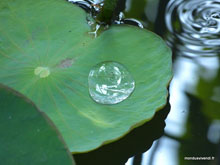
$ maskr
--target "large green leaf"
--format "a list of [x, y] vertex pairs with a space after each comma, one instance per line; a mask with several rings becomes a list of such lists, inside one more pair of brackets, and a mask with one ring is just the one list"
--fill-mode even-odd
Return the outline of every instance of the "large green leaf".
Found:
[[1, 129], [0, 138], [0, 164], [5, 165], [13, 165], [20, 164], [29, 165], [27, 164], [36, 165], [71, 165], [75, 164], [70, 153], [65, 146], [61, 137], [54, 126], [47, 118], [47, 117], [36, 108], [35, 105], [18, 93], [0, 84], [0, 131]]
[[[115, 25], [111, 27], [96, 38], [92, 37], [89, 33], [91, 27], [87, 24], [86, 17], [86, 13], [80, 8], [63, 0], [1, 0], [0, 5], [0, 82], [14, 88], [33, 100], [39, 108], [43, 110], [51, 118], [62, 134], [71, 152], [84, 152], [96, 148], [104, 143], [108, 143], [119, 138], [128, 132], [133, 128], [151, 119], [156, 111], [166, 104], [167, 90], [167, 85], [171, 77], [171, 51], [158, 36], [146, 30], [131, 26], [123, 25]], [[135, 89], [130, 97], [118, 104], [112, 105], [105, 105], [94, 102], [89, 95], [88, 84], [88, 76], [91, 68], [97, 64], [104, 61], [114, 61], [124, 65], [135, 80]]]

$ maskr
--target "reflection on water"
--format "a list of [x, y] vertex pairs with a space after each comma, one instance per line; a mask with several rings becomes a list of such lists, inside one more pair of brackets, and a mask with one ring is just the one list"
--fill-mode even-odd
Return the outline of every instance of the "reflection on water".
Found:
[[[128, 134], [122, 138], [117, 141], [114, 142], [103, 146], [95, 150], [88, 153], [80, 154], [75, 154], [74, 157], [77, 165], [123, 165], [127, 161], [130, 156], [137, 155], [133, 158], [133, 161], [137, 163], [135, 164], [140, 164], [141, 161], [142, 163], [142, 153], [148, 150], [151, 146], [153, 142], [154, 141], [162, 136], [164, 132], [165, 123], [165, 119], [170, 110], [170, 105], [168, 102], [167, 105], [160, 111], [156, 113], [152, 120], [137, 128], [136, 128]], [[152, 128], [154, 129], [152, 132]]]
[[179, 50], [184, 51], [183, 53], [186, 55], [193, 56], [203, 55], [206, 56], [215, 55], [220, 53], [220, 0], [171, 0], [168, 5], [166, 11], [166, 24], [168, 29], [171, 34], [167, 36], [167, 40], [168, 40], [171, 46], [173, 46], [172, 43], [177, 41], [179, 43], [174, 46]]
[[[143, 154], [141, 165], [220, 165], [220, 0], [161, 0], [158, 9], [166, 9], [163, 11], [159, 10], [156, 22], [161, 27], [154, 26], [153, 30], [162, 36], [173, 50], [173, 64], [174, 76], [170, 86], [170, 95], [171, 111], [166, 120], [165, 135], [155, 142], [152, 147]], [[206, 157], [212, 160], [202, 161], [184, 160], [185, 157]], [[129, 159], [126, 165], [136, 165], [134, 161], [135, 157]], [[165, 7], [160, 5], [168, 4]], [[146, 27], [152, 30], [152, 27]], [[148, 0], [149, 4], [152, 1]], [[167, 27], [163, 29], [162, 27]]]

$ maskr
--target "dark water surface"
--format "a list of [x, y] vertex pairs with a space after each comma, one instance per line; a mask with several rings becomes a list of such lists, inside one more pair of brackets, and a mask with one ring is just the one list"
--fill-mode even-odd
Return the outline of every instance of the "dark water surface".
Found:
[[[169, 88], [170, 94], [169, 101], [164, 109], [158, 112], [151, 121], [136, 129], [123, 138], [111, 144], [106, 145], [94, 151], [84, 154], [78, 154], [74, 155], [76, 161], [78, 165], [166, 165], [220, 165], [220, 0], [127, 0], [124, 14], [126, 18], [134, 18], [140, 21], [144, 27], [156, 33], [164, 38], [173, 51], [173, 68], [174, 76]], [[198, 158], [207, 160], [187, 160], [190, 159], [198, 159]]]

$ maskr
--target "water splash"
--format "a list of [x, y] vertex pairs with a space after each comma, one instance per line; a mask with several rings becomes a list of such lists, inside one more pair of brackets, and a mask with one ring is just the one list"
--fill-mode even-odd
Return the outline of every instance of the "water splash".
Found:
[[116, 104], [121, 102], [129, 97], [134, 90], [135, 86], [135, 82], [131, 74], [130, 73], [122, 64], [115, 62], [105, 61], [107, 62], [102, 62], [96, 65], [91, 69], [88, 77], [89, 91], [90, 95], [95, 102], [102, 104]]
[[171, 46], [173, 43], [177, 43], [175, 48], [182, 50], [186, 56], [192, 56], [198, 55], [203, 56], [214, 56], [220, 54], [220, 0], [171, 0], [168, 5], [166, 11], [166, 24], [168, 29], [171, 34], [167, 39]]

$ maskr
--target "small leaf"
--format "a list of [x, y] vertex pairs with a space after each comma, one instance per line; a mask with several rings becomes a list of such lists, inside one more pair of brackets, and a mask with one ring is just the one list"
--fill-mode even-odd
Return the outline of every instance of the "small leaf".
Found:
[[1, 129], [0, 138], [0, 160], [1, 164], [6, 165], [24, 164], [39, 165], [71, 165], [75, 164], [73, 161], [72, 157], [63, 142], [63, 140], [53, 125], [44, 114], [39, 111], [34, 104], [26, 98], [20, 94], [0, 84], [0, 131]]
[[[171, 78], [171, 52], [162, 39], [153, 33], [146, 30], [131, 26], [123, 25], [116, 25], [111, 27], [95, 38], [89, 34], [90, 28], [86, 20], [86, 13], [80, 8], [63, 0], [28, 0], [19, 0], [15, 1], [1, 0], [0, 5], [0, 82], [9, 86], [17, 90], [34, 101], [34, 103], [48, 115], [62, 134], [71, 152], [83, 152], [94, 149], [105, 143], [108, 143], [121, 137], [127, 133], [133, 128], [151, 119], [157, 110], [158, 110], [166, 104], [167, 92], [167, 86]], [[128, 70], [135, 82], [135, 88], [132, 94], [126, 99], [118, 104], [110, 105], [98, 104], [89, 96], [88, 77], [91, 69], [98, 64], [105, 61], [111, 61], [116, 62], [124, 66]]]

